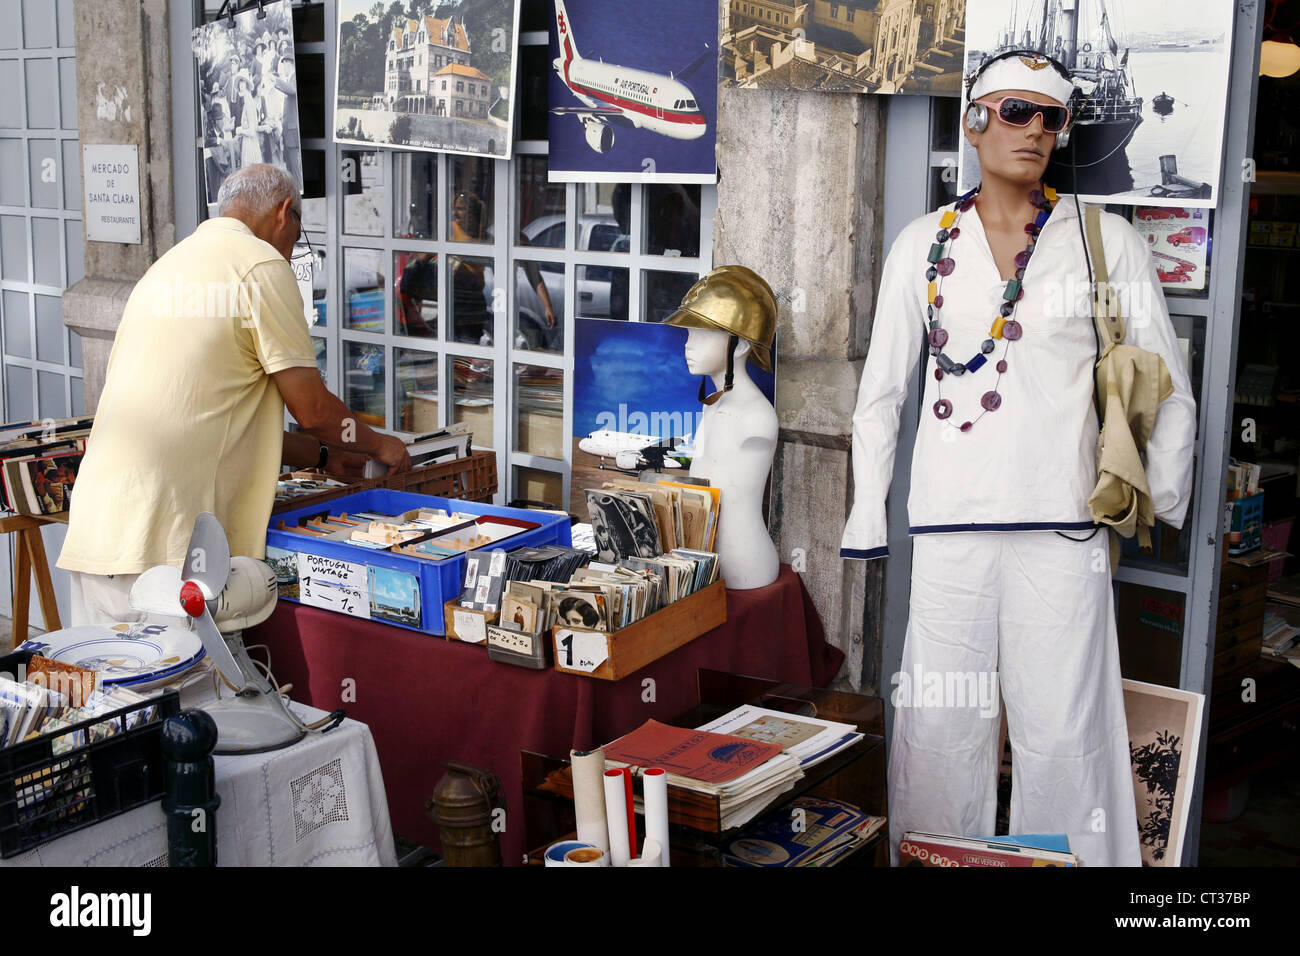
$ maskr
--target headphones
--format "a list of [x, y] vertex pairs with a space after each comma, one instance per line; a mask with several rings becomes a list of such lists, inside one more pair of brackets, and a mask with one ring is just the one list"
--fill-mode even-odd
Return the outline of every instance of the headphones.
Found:
[[[1059, 61], [1033, 50], [1023, 49], [1012, 49], [986, 59], [974, 73], [966, 79], [967, 98], [981, 74], [998, 61], [1016, 56], [1044, 57], [1055, 71], [1065, 79], [1072, 81], [1068, 71]], [[965, 115], [965, 123], [972, 132], [980, 133], [987, 129], [990, 117], [988, 107], [982, 104], [973, 102], [968, 105]], [[1077, 113], [1076, 107], [1079, 101], [1079, 90], [1075, 88], [1066, 106], [1070, 109], [1070, 121], [1066, 128], [1055, 135], [1054, 150], [1064, 149], [1068, 146]]]

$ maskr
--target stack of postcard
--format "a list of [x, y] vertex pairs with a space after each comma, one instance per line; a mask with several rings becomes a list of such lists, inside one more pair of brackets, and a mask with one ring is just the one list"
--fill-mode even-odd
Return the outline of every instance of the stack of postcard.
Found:
[[[605, 482], [600, 490], [587, 489], [588, 508], [596, 541], [596, 549], [601, 560], [613, 560], [612, 554], [622, 557], [646, 554], [636, 546], [649, 535], [639, 537], [626, 531], [630, 527], [638, 527], [644, 516], [652, 516], [662, 552], [682, 548], [706, 551], [713, 550], [720, 499], [719, 489], [673, 481], [640, 481], [630, 478], [614, 478]], [[629, 517], [627, 513], [630, 508], [634, 513]]]
[[663, 553], [660, 530], [651, 495], [647, 492], [610, 489], [586, 489], [587, 505], [595, 539], [598, 560], [611, 564], [630, 556], [654, 557]]
[[0, 426], [0, 458], [6, 509], [19, 514], [33, 516], [59, 514], [69, 510], [72, 492], [94, 418], [74, 418], [36, 422], [22, 422]]

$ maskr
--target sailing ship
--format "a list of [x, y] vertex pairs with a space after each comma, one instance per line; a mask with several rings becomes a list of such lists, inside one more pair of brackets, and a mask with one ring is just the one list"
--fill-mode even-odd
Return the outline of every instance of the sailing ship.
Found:
[[[1009, 24], [989, 57], [1010, 49], [1030, 49], [1051, 56], [1065, 66], [1085, 98], [1081, 104], [1073, 104], [1076, 111], [1069, 148], [1054, 156], [1047, 174], [1048, 178], [1084, 194], [1110, 194], [1134, 188], [1126, 148], [1142, 121], [1143, 99], [1136, 94], [1129, 64], [1129, 47], [1121, 48], [1114, 35], [1105, 0], [1043, 0], [1040, 8], [1032, 10], [1024, 25]], [[1085, 5], [1095, 15], [1081, 23]]]

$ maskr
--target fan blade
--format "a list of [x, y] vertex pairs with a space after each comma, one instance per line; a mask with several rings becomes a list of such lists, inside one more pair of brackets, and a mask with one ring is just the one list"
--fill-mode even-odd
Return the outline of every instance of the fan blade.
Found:
[[228, 540], [222, 527], [217, 518], [209, 512], [202, 512], [197, 516], [185, 559], [182, 574], [183, 580], [196, 582], [203, 592], [205, 600], [211, 602], [222, 592], [229, 577], [231, 563]]
[[250, 682], [248, 677], [240, 667], [231, 652], [223, 636], [215, 624], [210, 611], [205, 608], [202, 614], [194, 618], [195, 628], [209, 657], [229, 684], [242, 690], [249, 686]]
[[130, 607], [135, 610], [181, 618], [189, 617], [179, 602], [179, 595], [182, 584], [181, 570], [165, 565], [151, 568], [140, 574], [131, 589], [129, 597]]

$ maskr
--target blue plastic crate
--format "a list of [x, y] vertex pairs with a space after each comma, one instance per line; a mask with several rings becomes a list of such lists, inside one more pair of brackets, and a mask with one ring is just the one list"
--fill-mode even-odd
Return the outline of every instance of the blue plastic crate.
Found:
[[[368, 567], [371, 619], [441, 637], [445, 631], [443, 605], [459, 595], [464, 575], [465, 555], [435, 561], [277, 530], [280, 521], [294, 527], [302, 518], [326, 511], [333, 514], [369, 511], [394, 515], [420, 508], [443, 509], [469, 514], [496, 516], [536, 523], [540, 526], [504, 540], [498, 545], [504, 549], [552, 544], [571, 545], [570, 524], [567, 516], [447, 498], [375, 489], [274, 515], [267, 534], [267, 547], [284, 552], [311, 554]], [[413, 588], [418, 583], [418, 626], [416, 609], [407, 605], [387, 607], [381, 602], [376, 612], [375, 581]], [[280, 598], [297, 601], [296, 561], [268, 550], [268, 561], [276, 568], [280, 583]], [[288, 580], [288, 567], [293, 566], [293, 581]]]

